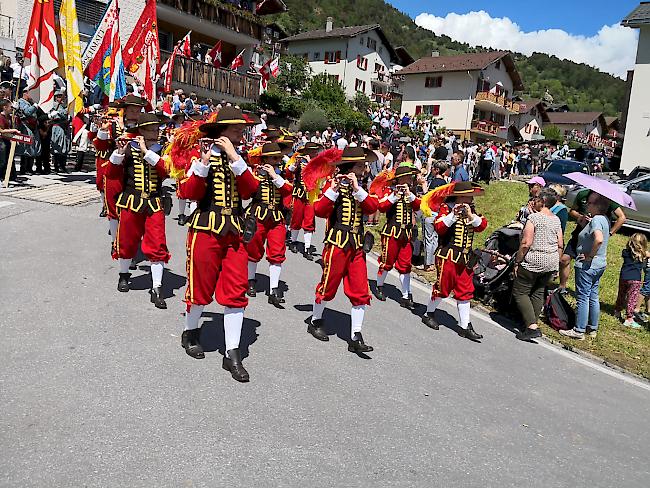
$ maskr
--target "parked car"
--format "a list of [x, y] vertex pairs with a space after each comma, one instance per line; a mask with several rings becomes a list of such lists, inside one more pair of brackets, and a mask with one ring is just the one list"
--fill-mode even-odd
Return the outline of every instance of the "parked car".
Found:
[[627, 176], [623, 175], [617, 180], [620, 182], [631, 181], [645, 175], [650, 174], [650, 167], [642, 166], [636, 166]]
[[591, 174], [590, 168], [587, 164], [573, 160], [561, 159], [563, 160], [552, 160], [540, 174], [541, 177], [543, 177], [547, 184], [552, 184], [556, 183], [571, 187], [576, 183], [563, 175], [574, 172], [582, 172], [587, 174]]
[[[616, 183], [621, 189], [631, 195], [636, 205], [637, 210], [633, 210], [625, 208], [624, 212], [627, 218], [624, 226], [629, 228], [646, 232], [650, 232], [650, 173], [629, 181]], [[583, 187], [578, 187], [568, 192], [566, 202], [567, 206], [572, 207], [578, 192], [583, 190]]]

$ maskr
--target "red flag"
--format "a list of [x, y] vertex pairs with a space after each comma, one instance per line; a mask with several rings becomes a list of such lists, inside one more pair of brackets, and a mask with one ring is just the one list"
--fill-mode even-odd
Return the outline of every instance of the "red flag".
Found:
[[244, 54], [245, 49], [244, 49], [234, 58], [230, 66], [230, 70], [235, 70], [240, 67], [244, 65], [243, 52]]
[[279, 75], [280, 70], [279, 63], [279, 57], [276, 57], [271, 60], [269, 64], [269, 68], [271, 76], [275, 78]]
[[183, 39], [178, 43], [176, 50], [182, 55], [191, 59], [192, 55], [190, 37], [191, 31], [189, 31]]
[[269, 67], [270, 63], [270, 59], [263, 64], [258, 71], [261, 76], [261, 80], [262, 90], [266, 90], [268, 82], [270, 78], [270, 71]]
[[58, 51], [56, 34], [53, 1], [34, 0], [34, 5], [25, 43], [24, 55], [25, 61], [29, 62], [24, 69], [29, 69], [28, 89], [33, 99], [46, 113], [53, 109], [54, 84], [53, 74], [58, 65]]
[[160, 58], [156, 10], [156, 0], [148, 0], [140, 17], [132, 33], [123, 50], [123, 61], [127, 71], [142, 84], [144, 98], [148, 100], [152, 106], [155, 106], [155, 76], [157, 72]]
[[207, 54], [211, 57], [212, 63], [216, 68], [221, 68], [222, 64], [222, 42], [220, 39], [215, 45]]
[[172, 78], [175, 60], [178, 50], [173, 50], [173, 51], [161, 70], [161, 76], [164, 75], [164, 84], [163, 91], [167, 93], [171, 92], [172, 82]]

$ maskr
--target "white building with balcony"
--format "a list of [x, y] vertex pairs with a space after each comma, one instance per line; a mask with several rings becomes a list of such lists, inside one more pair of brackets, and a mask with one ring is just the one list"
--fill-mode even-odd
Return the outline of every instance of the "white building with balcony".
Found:
[[523, 85], [510, 52], [495, 51], [451, 56], [439, 56], [435, 53], [430, 57], [422, 58], [400, 70], [398, 74], [401, 80], [402, 98], [401, 113], [410, 115], [427, 114], [438, 120], [440, 125], [462, 137], [477, 140], [514, 140], [520, 138], [519, 130], [511, 124], [510, 116], [519, 114], [520, 108], [519, 103], [513, 101], [513, 92], [523, 90]]
[[639, 6], [626, 17], [621, 23], [625, 26], [639, 29], [639, 36], [636, 60], [634, 68], [628, 106], [625, 117], [624, 138], [620, 169], [628, 172], [638, 165], [650, 166], [650, 30], [650, 2], [641, 2]]
[[375, 101], [384, 101], [389, 92], [390, 82], [390, 70], [393, 65], [399, 63], [400, 59], [383, 32], [379, 24], [334, 28], [331, 18], [328, 18], [325, 29], [305, 32], [286, 38], [282, 42], [286, 45], [290, 54], [301, 56], [309, 63], [313, 74], [325, 73], [337, 79], [342, 85], [348, 99], [353, 99], [357, 92], [362, 92]]

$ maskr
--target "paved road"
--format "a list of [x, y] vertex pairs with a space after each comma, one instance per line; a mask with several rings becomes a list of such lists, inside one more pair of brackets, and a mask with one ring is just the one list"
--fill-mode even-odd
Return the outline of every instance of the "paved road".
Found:
[[[204, 314], [204, 342], [213, 351], [202, 362], [189, 358], [180, 347], [184, 282], [184, 230], [168, 219], [168, 238], [173, 256], [165, 277], [169, 309], [160, 312], [148, 302], [149, 279], [145, 262], [135, 276], [135, 289], [126, 295], [116, 292], [117, 265], [109, 259], [105, 220], [97, 219], [97, 204], [66, 207], [15, 199], [0, 194], [0, 248], [5, 253], [0, 269], [1, 382], [0, 389], [0, 486], [178, 487], [182, 486], [443, 487], [649, 487], [650, 391], [573, 360], [540, 345], [518, 343], [509, 332], [475, 315], [474, 327], [486, 336], [481, 345], [460, 338], [447, 326], [432, 332], [394, 302], [376, 303], [368, 310], [364, 337], [376, 348], [367, 360], [348, 353], [344, 339], [349, 327], [349, 305], [341, 293], [326, 316], [333, 335], [330, 343], [320, 343], [307, 334], [305, 324], [320, 266], [290, 254], [283, 277], [288, 285], [286, 311], [274, 310], [260, 294], [247, 310], [244, 335], [250, 354], [245, 363], [253, 381], [238, 385], [220, 368], [222, 343], [220, 306], [211, 305]], [[424, 304], [428, 294], [416, 287], [415, 299]], [[260, 283], [265, 283], [267, 265], [260, 265]], [[450, 327], [455, 320], [448, 314], [443, 322]], [[399, 284], [393, 275], [387, 283]], [[369, 263], [371, 276], [377, 268]]]

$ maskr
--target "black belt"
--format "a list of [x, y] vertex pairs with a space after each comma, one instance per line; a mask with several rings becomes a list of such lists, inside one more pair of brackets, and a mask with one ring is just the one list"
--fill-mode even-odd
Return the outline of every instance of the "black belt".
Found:
[[359, 234], [359, 232], [363, 230], [363, 225], [355, 226], [349, 226], [342, 224], [338, 224], [338, 223], [333, 225], [334, 229], [346, 231], [355, 234]]

